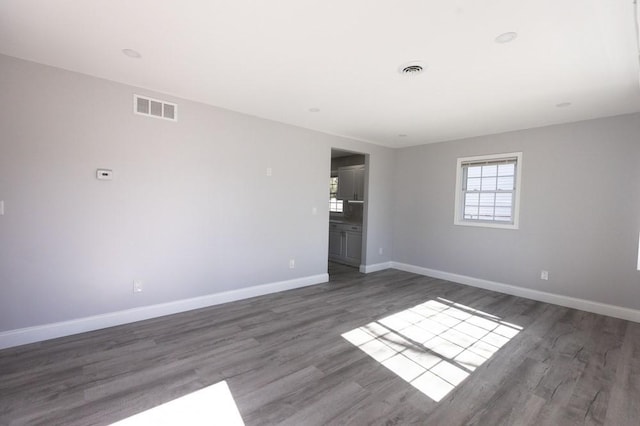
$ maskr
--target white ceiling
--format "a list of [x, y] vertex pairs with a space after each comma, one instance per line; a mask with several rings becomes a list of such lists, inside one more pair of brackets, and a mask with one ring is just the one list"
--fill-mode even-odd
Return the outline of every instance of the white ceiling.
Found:
[[[413, 145], [640, 111], [638, 51], [632, 0], [253, 0], [0, 0], [0, 53], [137, 86], [281, 122], [394, 147]], [[421, 59], [428, 66], [425, 73], [407, 78], [397, 71], [401, 64]], [[512, 31], [519, 33], [517, 39], [504, 45], [493, 41], [498, 34]], [[142, 53], [142, 59], [129, 58], [120, 51], [128, 47]], [[562, 102], [572, 102], [567, 108], [555, 107]]]

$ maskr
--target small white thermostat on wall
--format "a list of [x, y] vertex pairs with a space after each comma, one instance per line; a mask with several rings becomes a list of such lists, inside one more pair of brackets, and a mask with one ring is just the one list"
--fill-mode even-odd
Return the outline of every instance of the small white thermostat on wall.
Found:
[[102, 180], [112, 180], [113, 178], [113, 171], [108, 169], [98, 169], [96, 173], [96, 175], [97, 179]]

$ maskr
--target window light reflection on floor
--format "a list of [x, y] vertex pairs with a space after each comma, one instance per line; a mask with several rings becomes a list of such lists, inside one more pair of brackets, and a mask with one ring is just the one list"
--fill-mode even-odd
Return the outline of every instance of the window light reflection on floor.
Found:
[[226, 381], [222, 381], [166, 403], [112, 424], [112, 426], [152, 426], [186, 425], [193, 426], [206, 425], [245, 426]]
[[441, 298], [437, 298], [373, 322], [343, 334], [344, 338], [430, 398], [437, 402], [443, 398], [520, 331], [522, 327], [502, 321], [499, 317]]

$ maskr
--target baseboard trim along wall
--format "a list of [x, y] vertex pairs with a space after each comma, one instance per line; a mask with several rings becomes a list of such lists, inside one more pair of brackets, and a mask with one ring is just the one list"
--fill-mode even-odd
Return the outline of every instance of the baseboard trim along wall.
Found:
[[452, 273], [396, 262], [390, 262], [390, 267], [396, 269], [417, 274], [445, 280], [507, 294], [585, 311], [609, 316], [640, 323], [640, 311], [633, 309], [556, 294], [511, 285]]
[[[329, 277], [327, 273], [271, 283], [160, 304], [125, 310], [78, 319], [0, 332], [0, 349], [8, 348], [134, 322], [187, 311], [287, 290], [328, 282]], [[516, 296], [609, 316], [640, 323], [640, 310], [633, 309], [530, 289], [473, 277], [392, 261], [370, 265], [360, 265], [360, 272], [371, 273], [391, 268]]]
[[368, 265], [360, 265], [359, 269], [361, 273], [370, 273], [379, 271], [391, 268], [391, 263], [393, 262], [385, 262], [383, 263], [374, 264]]
[[272, 293], [328, 282], [330, 276], [326, 273], [284, 281], [270, 283], [192, 298], [98, 315], [66, 321], [1, 332], [0, 337], [0, 349], [22, 345], [110, 327], [211, 306]]

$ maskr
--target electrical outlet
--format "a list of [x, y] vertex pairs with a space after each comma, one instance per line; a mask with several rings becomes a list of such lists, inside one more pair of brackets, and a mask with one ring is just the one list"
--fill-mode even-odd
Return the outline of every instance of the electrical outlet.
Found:
[[4, 215], [4, 201], [2, 200], [0, 200], [0, 215]]
[[317, 207], [312, 207], [312, 215], [317, 215]]
[[548, 280], [549, 278], [549, 272], [545, 270], [541, 270], [540, 277], [541, 280]]
[[271, 177], [272, 175], [272, 168], [270, 167], [266, 169], [266, 176]]
[[139, 293], [143, 291], [143, 284], [141, 280], [134, 280], [133, 283], [133, 292], [135, 293]]
[[382, 255], [383, 253], [383, 249], [381, 246], [379, 249], [379, 255]]
[[290, 269], [294, 269], [295, 267], [295, 259], [290, 259], [289, 262], [289, 267]]

